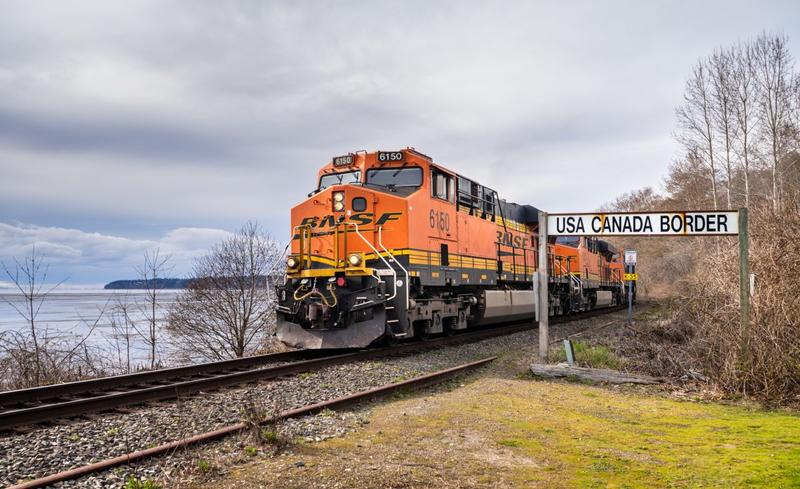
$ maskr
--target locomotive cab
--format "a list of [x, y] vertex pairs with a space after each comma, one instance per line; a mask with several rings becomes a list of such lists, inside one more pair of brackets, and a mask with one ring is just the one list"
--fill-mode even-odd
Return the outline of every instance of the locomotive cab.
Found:
[[419, 160], [424, 156], [411, 151], [386, 153], [356, 153], [335, 158], [319, 172], [317, 189], [290, 211], [293, 230], [290, 254], [287, 259], [287, 281], [278, 290], [278, 337], [287, 344], [309, 348], [341, 348], [366, 346], [387, 333], [402, 337], [405, 332], [404, 318], [410, 299], [409, 291], [408, 254], [398, 250], [408, 250], [408, 215], [411, 208], [409, 198], [422, 190], [425, 184], [424, 172]]

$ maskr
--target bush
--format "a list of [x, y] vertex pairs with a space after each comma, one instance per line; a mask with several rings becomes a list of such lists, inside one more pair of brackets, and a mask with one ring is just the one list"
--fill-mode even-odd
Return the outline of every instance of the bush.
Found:
[[690, 277], [686, 290], [678, 304], [678, 319], [690, 326], [694, 334], [687, 352], [719, 389], [728, 394], [754, 396], [775, 404], [800, 400], [800, 297], [797, 292], [800, 285], [800, 216], [795, 211], [782, 214], [753, 215], [750, 228], [750, 267], [756, 278], [755, 293], [751, 302], [750, 329], [744, 332], [740, 327], [738, 248], [736, 239], [722, 239], [718, 253], [709, 242], [709, 252]]
[[253, 441], [257, 445], [266, 445], [271, 447], [275, 450], [280, 450], [288, 443], [280, 433], [280, 422], [273, 419], [278, 411], [271, 412], [266, 409], [253, 398], [245, 398], [241, 411], [242, 418]]

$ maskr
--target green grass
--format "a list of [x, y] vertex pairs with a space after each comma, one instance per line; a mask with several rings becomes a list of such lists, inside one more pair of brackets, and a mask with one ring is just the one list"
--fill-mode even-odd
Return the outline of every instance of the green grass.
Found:
[[211, 469], [212, 467], [209, 461], [200, 459], [202, 460], [198, 460], [197, 465], [198, 470], [202, 473], [208, 473]]
[[127, 479], [125, 485], [125, 489], [161, 489], [162, 486], [151, 480], [147, 479], [140, 479], [132, 476]]
[[319, 416], [324, 417], [331, 417], [335, 416], [336, 412], [328, 408], [326, 408], [319, 412]]
[[[561, 385], [565, 395], [556, 399], [550, 396], [548, 407], [534, 405], [517, 389], [510, 395], [497, 396], [476, 408], [474, 413], [500, 425], [495, 435], [497, 445], [510, 447], [535, 460], [544, 460], [549, 468], [570, 474], [568, 487], [800, 487], [800, 417], [781, 413], [710, 404], [678, 402], [661, 398], [612, 393], [608, 390], [580, 385]], [[542, 476], [534, 471], [523, 474], [526, 480]]]
[[[592, 346], [582, 342], [573, 342], [576, 364], [583, 367], [598, 368], [607, 368], [617, 370], [622, 366], [623, 362], [617, 357], [615, 353], [605, 346], [599, 345]], [[550, 351], [549, 359], [553, 362], [566, 362], [566, 353], [562, 344], [558, 347]]]
[[280, 437], [277, 431], [273, 429], [266, 428], [261, 431], [261, 439], [266, 443], [274, 445], [280, 443]]

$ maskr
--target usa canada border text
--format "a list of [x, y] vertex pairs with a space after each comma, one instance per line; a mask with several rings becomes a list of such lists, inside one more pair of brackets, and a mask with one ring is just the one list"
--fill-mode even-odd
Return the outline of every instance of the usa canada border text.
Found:
[[738, 235], [738, 210], [718, 210], [713, 211], [635, 212], [583, 213], [555, 213], [547, 215], [547, 231], [549, 235], [558, 236], [693, 236]]

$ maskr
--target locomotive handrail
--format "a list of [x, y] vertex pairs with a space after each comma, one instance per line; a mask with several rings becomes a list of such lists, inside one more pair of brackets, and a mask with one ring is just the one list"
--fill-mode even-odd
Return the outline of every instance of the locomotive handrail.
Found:
[[[300, 260], [303, 265], [310, 267], [311, 265], [311, 242], [312, 234], [310, 225], [298, 225], [293, 227], [293, 233], [289, 243], [290, 245], [294, 238], [294, 230], [298, 230], [297, 234], [299, 238]], [[307, 259], [305, 255], [306, 242], [307, 242], [308, 254]], [[308, 231], [308, 235], [306, 239], [306, 231]]]
[[[410, 295], [409, 272], [397, 259], [382, 243], [382, 226], [378, 226], [378, 242], [380, 246], [394, 261], [405, 273], [406, 301], [406, 311], [408, 312], [410, 304]], [[395, 282], [395, 293], [396, 291], [397, 285]]]
[[[292, 236], [286, 245], [281, 253], [273, 264], [269, 271], [266, 273], [267, 281], [269, 281], [270, 274], [275, 271], [276, 267], [280, 264], [284, 263], [284, 258], [292, 243], [294, 237], [293, 233]], [[287, 278], [286, 273], [283, 273], [283, 279], [285, 285]], [[271, 289], [268, 282], [267, 284], [267, 290]], [[277, 283], [277, 279], [273, 280], [273, 284]]]
[[580, 287], [582, 285], [580, 279], [579, 279], [570, 271], [565, 269], [563, 265], [562, 265], [560, 261], [558, 261], [558, 265], [560, 269], [568, 275], [575, 285], [579, 286]]
[[374, 246], [373, 244], [362, 235], [358, 228], [358, 224], [353, 222], [347, 222], [343, 223], [354, 227], [356, 233], [376, 254], [379, 259], [384, 262], [390, 271], [391, 271], [394, 278], [393, 289], [393, 294], [389, 298], [384, 300], [392, 300], [396, 297], [397, 293], [397, 285], [396, 287], [397, 274], [396, 270], [395, 270]]

